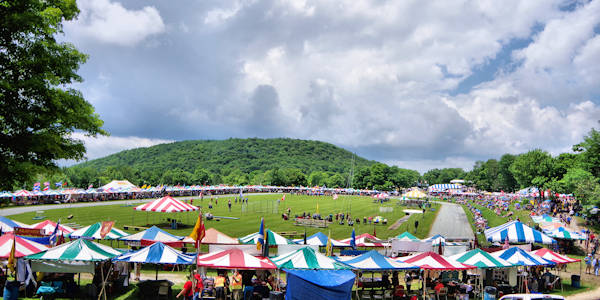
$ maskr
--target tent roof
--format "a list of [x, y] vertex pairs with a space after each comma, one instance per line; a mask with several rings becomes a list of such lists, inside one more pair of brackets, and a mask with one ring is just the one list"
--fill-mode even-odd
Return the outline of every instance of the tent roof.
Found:
[[[356, 246], [359, 247], [384, 247], [389, 244], [387, 242], [381, 241], [376, 237], [367, 233], [363, 233], [355, 238]], [[341, 240], [339, 241], [347, 245], [350, 245], [351, 238], [346, 238], [348, 239]], [[372, 241], [378, 241], [376, 242], [370, 242]], [[369, 240], [371, 241], [367, 241], [367, 239]]]
[[194, 254], [183, 254], [182, 252], [172, 248], [160, 242], [155, 243], [136, 251], [123, 254], [112, 259], [118, 261], [123, 261], [137, 263], [166, 264], [194, 264]]
[[422, 241], [410, 233], [408, 232], [404, 232], [396, 237], [402, 241], [413, 241], [417, 242]]
[[0, 258], [8, 259], [12, 250], [13, 242], [14, 241], [16, 242], [15, 249], [15, 257], [21, 257], [33, 254], [38, 253], [49, 248], [48, 247], [33, 241], [28, 240], [18, 236], [16, 236], [12, 233], [4, 233], [0, 238]]
[[486, 239], [491, 242], [504, 242], [508, 238], [509, 243], [534, 243], [551, 244], [556, 242], [555, 240], [545, 234], [530, 227], [518, 221], [511, 221], [499, 226], [485, 230]]
[[14, 230], [15, 227], [22, 227], [27, 228], [30, 226], [23, 223], [6, 218], [7, 217], [0, 216], [0, 228], [3, 233], [15, 231]]
[[[306, 238], [307, 244], [306, 242], [307, 245], [318, 246], [326, 246], [328, 238], [325, 234], [321, 232], [318, 232]], [[332, 246], [337, 247], [347, 247], [348, 245], [334, 239], [331, 239], [332, 243]], [[298, 244], [303, 244], [305, 239], [301, 238], [303, 239], [298, 239], [292, 240]]]
[[259, 258], [246, 253], [239, 249], [233, 248], [230, 249], [214, 252], [198, 256], [197, 261], [198, 266], [217, 269], [276, 269], [277, 267], [267, 258]]
[[135, 188], [138, 188], [127, 180], [114, 180], [109, 183], [101, 187], [103, 190], [107, 190], [111, 189], [116, 191]]
[[284, 269], [285, 272], [292, 275], [297, 276], [307, 281], [311, 282], [320, 286], [331, 287], [335, 287], [341, 285], [350, 281], [354, 281], [356, 275], [352, 271], [348, 270], [308, 270], [288, 269]]
[[531, 251], [530, 253], [559, 264], [566, 263], [570, 263], [582, 261], [580, 259], [576, 259], [565, 256], [546, 248], [542, 248], [534, 251]]
[[141, 211], [164, 212], [176, 212], [197, 211], [199, 208], [190, 204], [188, 204], [178, 199], [173, 198], [170, 196], [166, 196], [155, 200], [151, 202], [135, 207], [134, 206], [134, 210]]
[[412, 190], [402, 195], [403, 197], [410, 198], [424, 198], [428, 196], [423, 192], [419, 190]]
[[445, 270], [456, 270], [473, 269], [477, 267], [465, 264], [443, 256], [433, 252], [426, 252], [422, 253], [400, 258], [399, 260], [408, 263], [419, 266], [422, 269]]
[[335, 259], [349, 266], [354, 269], [365, 270], [379, 271], [390, 270], [395, 270], [418, 269], [419, 267], [411, 264], [398, 261], [392, 259], [383, 255], [376, 251], [372, 250], [370, 251], [358, 256], [342, 256]]
[[[57, 224], [54, 222], [50, 220], [46, 220], [41, 222], [30, 225], [28, 228], [37, 229], [42, 229], [45, 235], [49, 235], [53, 234]], [[63, 235], [66, 235], [71, 233], [75, 230], [73, 228], [61, 224], [60, 226], [59, 224], [59, 233]]]
[[138, 233], [126, 236], [119, 238], [120, 240], [127, 241], [143, 242], [144, 241], [151, 243], [155, 242], [159, 242], [168, 244], [173, 243], [177, 243], [181, 244], [182, 237], [176, 236], [161, 229], [155, 226], [151, 227]]
[[73, 261], [102, 261], [110, 259], [121, 254], [121, 252], [108, 246], [96, 243], [83, 239], [78, 239], [68, 243], [62, 244], [39, 253], [27, 256], [24, 258], [32, 260], [50, 260]]
[[[101, 234], [102, 222], [98, 222], [93, 224], [74, 231], [68, 236], [73, 239], [74, 238], [97, 239], [102, 239]], [[108, 240], [113, 239], [117, 239], [130, 235], [122, 230], [116, 228], [113, 226], [108, 234], [103, 238]]]
[[[268, 236], [268, 245], [272, 245], [296, 244], [293, 241], [286, 238], [274, 232], [269, 229], [266, 229], [266, 233]], [[239, 242], [242, 244], [257, 244], [259, 235], [258, 236], [258, 232], [239, 238]]]
[[554, 265], [555, 263], [549, 260], [547, 260], [534, 254], [529, 253], [517, 247], [511, 247], [511, 248], [499, 251], [492, 253], [493, 256], [501, 258], [515, 265], [522, 266], [541, 266]]
[[231, 237], [219, 231], [214, 228], [210, 228], [205, 230], [205, 236], [200, 243], [205, 244], [239, 244], [239, 243], [238, 239], [234, 238]]
[[587, 238], [583, 235], [577, 232], [570, 231], [562, 227], [557, 229], [551, 230], [544, 230], [544, 233], [553, 238], [563, 239], [574, 240], [586, 240]]
[[490, 254], [480, 249], [474, 249], [469, 251], [451, 256], [449, 258], [465, 264], [471, 265], [480, 268], [496, 268], [511, 267], [515, 265], [506, 261], [498, 257], [494, 257]]
[[349, 267], [342, 263], [338, 262], [332, 258], [324, 255], [310, 247], [304, 247], [295, 251], [271, 258], [271, 260], [278, 268], [293, 269], [349, 269]]

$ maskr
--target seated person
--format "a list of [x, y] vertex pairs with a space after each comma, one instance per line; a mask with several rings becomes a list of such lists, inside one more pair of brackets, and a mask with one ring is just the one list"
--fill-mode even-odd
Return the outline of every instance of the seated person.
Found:
[[442, 288], [443, 290], [444, 286], [442, 282], [441, 281], [437, 281], [434, 287], [434, 289], [436, 292], [436, 294], [439, 294], [441, 290]]
[[393, 299], [396, 300], [404, 299], [406, 296], [404, 289], [405, 288], [401, 285], [397, 285], [394, 290]]

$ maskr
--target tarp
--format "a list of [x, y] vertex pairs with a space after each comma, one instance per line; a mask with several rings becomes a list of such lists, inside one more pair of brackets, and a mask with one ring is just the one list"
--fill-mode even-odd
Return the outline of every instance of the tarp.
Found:
[[31, 260], [31, 266], [32, 272], [60, 273], [95, 273], [95, 263], [86, 261], [71, 261], [67, 262], [57, 261], [53, 261]]
[[549, 249], [545, 248], [542, 248], [528, 253], [533, 254], [556, 263], [559, 264], [578, 262], [581, 260], [572, 258], [566, 256], [555, 252]]
[[155, 242], [159, 242], [173, 246], [180, 247], [183, 243], [182, 241], [183, 237], [174, 235], [167, 232], [155, 226], [151, 227], [138, 233], [130, 235], [120, 238], [120, 240], [126, 241], [126, 242], [144, 246], [153, 244]]
[[122, 230], [116, 228], [113, 226], [106, 236], [102, 238], [101, 233], [102, 226], [102, 222], [98, 222], [93, 224], [74, 231], [68, 236], [72, 239], [82, 238], [86, 239], [108, 239], [106, 240], [114, 239], [119, 239], [123, 237], [130, 235]]
[[427, 252], [399, 258], [398, 260], [418, 266], [422, 269], [433, 270], [460, 270], [473, 269], [477, 267], [461, 263], [433, 252]]
[[317, 269], [321, 270], [340, 269], [349, 269], [348, 266], [320, 253], [309, 247], [305, 247], [293, 252], [271, 258], [271, 260], [278, 268], [295, 269]]
[[499, 226], [485, 230], [486, 239], [491, 242], [496, 242], [503, 243], [508, 238], [509, 243], [534, 243], [551, 244], [556, 242], [555, 240], [545, 234], [530, 227], [518, 221], [511, 221]]
[[133, 208], [138, 211], [159, 212], [179, 212], [196, 211], [200, 208], [184, 202], [180, 200], [167, 196]]
[[[356, 240], [356, 246], [359, 247], [384, 247], [389, 246], [389, 243], [382, 241], [378, 239], [374, 236], [367, 233], [365, 233], [356, 237], [355, 242]], [[349, 246], [350, 244], [351, 238], [346, 238], [348, 239], [341, 240], [339, 241]]]
[[287, 274], [287, 288], [285, 298], [287, 300], [304, 300], [308, 299], [315, 300], [344, 299], [351, 299], [352, 295], [352, 289], [356, 275], [351, 270], [302, 270], [284, 269]]
[[498, 257], [507, 261], [515, 265], [522, 266], [544, 266], [555, 265], [555, 263], [551, 261], [530, 253], [524, 250], [517, 247], [512, 247], [505, 250], [498, 251], [491, 254], [495, 257]]
[[[49, 235], [53, 234], [57, 224], [55, 222], [48, 220], [47, 220], [31, 225], [27, 228], [38, 229], [42, 229], [45, 235]], [[73, 232], [74, 230], [73, 228], [60, 224], [59, 226], [59, 230], [58, 235], [65, 235], [65, 236]]]
[[418, 269], [419, 267], [406, 263], [394, 260], [379, 253], [376, 251], [372, 250], [356, 257], [350, 257], [346, 256], [336, 257], [335, 259], [349, 266], [353, 269], [374, 271], [397, 270]]
[[156, 243], [133, 252], [126, 253], [112, 259], [114, 260], [135, 263], [164, 264], [194, 264], [194, 254], [185, 254], [162, 243], [156, 241]]
[[[291, 244], [296, 244], [291, 240], [287, 239], [280, 235], [274, 232], [267, 228], [266, 233], [268, 236], [268, 245]], [[256, 244], [258, 240], [259, 236], [258, 232], [245, 236], [238, 239], [241, 244]]]
[[408, 232], [403, 232], [403, 233], [397, 236], [396, 238], [401, 241], [408, 241], [418, 242], [422, 241], [410, 233]]
[[233, 248], [217, 252], [213, 252], [198, 256], [197, 261], [198, 266], [216, 269], [275, 269], [277, 268], [268, 258], [256, 257], [246, 253], [238, 249]]
[[101, 244], [96, 243], [83, 239], [79, 239], [63, 244], [39, 253], [31, 255], [25, 257], [25, 259], [34, 260], [72, 261], [102, 261], [110, 259], [123, 253], [122, 252]]
[[0, 228], [2, 232], [3, 233], [15, 231], [14, 230], [15, 227], [20, 227], [29, 228], [29, 225], [12, 220], [2, 216], [0, 216]]
[[0, 238], [0, 258], [6, 259], [9, 258], [13, 246], [13, 242], [16, 242], [15, 251], [15, 257], [21, 257], [41, 252], [48, 249], [48, 247], [42, 244], [32, 241], [23, 238], [19, 236], [16, 236], [12, 233], [4, 233]]
[[479, 268], [502, 268], [515, 266], [513, 264], [506, 261], [498, 257], [494, 257], [490, 254], [480, 249], [476, 249], [451, 256], [449, 258], [465, 264], [475, 266]]
[[[306, 238], [306, 245], [322, 246], [326, 246], [328, 238], [325, 234], [321, 232], [318, 232]], [[332, 239], [331, 240], [332, 242], [332, 246], [337, 247], [348, 247], [348, 245], [339, 241]], [[304, 243], [304, 239], [295, 239], [294, 242], [298, 244], [302, 244]]]

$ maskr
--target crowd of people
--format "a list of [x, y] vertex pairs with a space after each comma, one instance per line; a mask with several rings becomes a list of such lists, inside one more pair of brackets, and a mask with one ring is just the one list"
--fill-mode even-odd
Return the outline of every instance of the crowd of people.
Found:
[[275, 277], [271, 272], [264, 270], [235, 270], [229, 275], [228, 270], [217, 270], [217, 275], [213, 277], [202, 276], [194, 270], [188, 277], [183, 288], [176, 298], [181, 298], [185, 300], [194, 300], [209, 297], [219, 300], [231, 299], [236, 300], [249, 300], [269, 298], [271, 291], [279, 291], [285, 287], [285, 283], [281, 280]]

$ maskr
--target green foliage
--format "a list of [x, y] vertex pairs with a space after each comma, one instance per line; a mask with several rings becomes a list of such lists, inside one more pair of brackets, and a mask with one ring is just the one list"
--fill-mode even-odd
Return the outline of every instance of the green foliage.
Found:
[[423, 176], [423, 178], [429, 185], [438, 184], [448, 183], [454, 179], [464, 179], [466, 175], [465, 171], [460, 168], [452, 168], [436, 169], [438, 168], [427, 171]]
[[403, 169], [396, 167], [390, 167], [381, 163], [377, 163], [368, 168], [361, 168], [356, 173], [353, 180], [353, 187], [358, 188], [362, 188], [382, 190], [391, 190], [399, 188], [404, 188], [414, 186], [420, 178], [420, 174], [416, 171], [413, 170]]
[[553, 158], [548, 152], [538, 149], [536, 149], [520, 155], [519, 154], [511, 166], [510, 170], [521, 188], [533, 186], [543, 187], [545, 183], [551, 181], [551, 175], [553, 172]]
[[81, 141], [73, 138], [71, 134], [77, 131], [93, 136], [106, 133], [101, 129], [102, 123], [91, 104], [84, 99], [79, 91], [67, 87], [76, 82], [81, 82], [82, 78], [75, 73], [87, 57], [78, 51], [73, 45], [57, 42], [55, 37], [62, 32], [62, 21], [75, 19], [79, 11], [74, 0], [22, 0], [20, 1], [2, 1], [0, 11], [0, 175], [3, 179], [0, 183], [0, 189], [12, 189], [16, 184], [26, 182], [38, 173], [51, 169], [57, 170], [55, 161], [61, 159], [82, 159], [86, 149]]
[[593, 128], [592, 128], [588, 134], [584, 138], [583, 142], [573, 146], [573, 150], [577, 152], [581, 152], [581, 157], [580, 161], [583, 167], [597, 178], [600, 178], [600, 132]]

